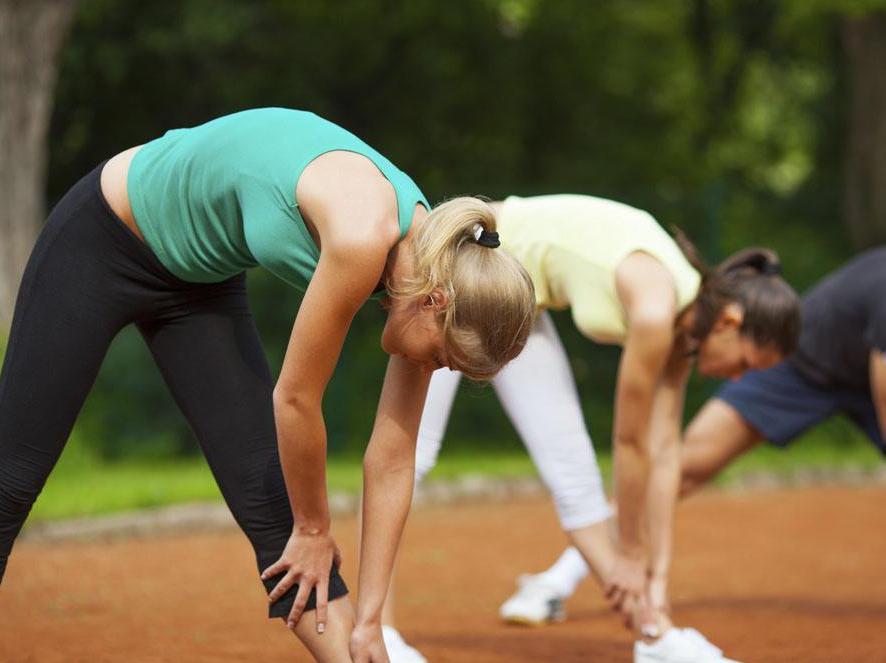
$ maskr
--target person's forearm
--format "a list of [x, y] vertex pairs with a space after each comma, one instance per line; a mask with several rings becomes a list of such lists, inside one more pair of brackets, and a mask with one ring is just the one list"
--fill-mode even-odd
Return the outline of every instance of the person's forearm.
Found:
[[869, 361], [869, 379], [871, 391], [871, 399], [874, 403], [880, 431], [882, 435], [886, 438], [886, 353], [876, 348], [870, 352]]
[[639, 555], [644, 547], [641, 537], [641, 520], [649, 473], [649, 464], [648, 451], [640, 442], [616, 438], [615, 443], [615, 456], [614, 460], [616, 481], [616, 498], [618, 513], [617, 519], [620, 551], [624, 554], [635, 556]]
[[396, 554], [404, 526], [411, 504], [414, 480], [414, 454], [392, 465], [389, 458], [382, 458], [370, 442], [364, 462], [363, 522], [359, 577], [359, 598], [357, 608], [357, 624], [379, 623], [385, 598], [388, 591]]
[[321, 407], [301, 406], [290, 401], [276, 402], [274, 406], [281, 466], [297, 531], [307, 534], [328, 532], [330, 528], [330, 518], [327, 495], [326, 474], [326, 432]]
[[884, 439], [886, 439], [886, 384], [874, 385], [874, 388], [878, 390], [876, 393], [872, 394], [880, 432]]
[[642, 343], [633, 343], [629, 341], [622, 356], [616, 390], [613, 442], [616, 498], [618, 513], [618, 545], [622, 554], [635, 558], [641, 555], [644, 547], [642, 528], [650, 468], [650, 425], [658, 379], [658, 367], [649, 367], [650, 358], [643, 358]]
[[676, 501], [680, 483], [680, 469], [679, 442], [674, 440], [664, 443], [665, 448], [657, 455], [651, 471], [647, 503], [647, 524], [649, 533], [650, 569], [653, 576], [663, 580], [667, 578], [672, 556], [674, 518]]

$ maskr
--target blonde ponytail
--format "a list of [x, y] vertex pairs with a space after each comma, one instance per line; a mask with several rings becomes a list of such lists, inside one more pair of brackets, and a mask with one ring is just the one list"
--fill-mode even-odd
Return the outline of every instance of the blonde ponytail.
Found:
[[388, 284], [388, 294], [399, 299], [416, 299], [429, 296], [436, 288], [444, 293], [450, 303], [440, 315], [450, 367], [476, 380], [490, 379], [523, 349], [534, 319], [535, 297], [530, 277], [517, 260], [496, 246], [497, 240], [487, 241], [496, 230], [496, 218], [490, 206], [476, 197], [458, 197], [445, 202], [436, 207], [417, 230], [413, 243], [414, 265], [413, 275], [397, 285]]

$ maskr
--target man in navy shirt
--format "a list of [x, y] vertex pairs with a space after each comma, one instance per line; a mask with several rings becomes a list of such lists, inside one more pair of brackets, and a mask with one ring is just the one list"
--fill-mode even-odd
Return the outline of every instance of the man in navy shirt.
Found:
[[815, 285], [803, 298], [802, 329], [798, 349], [789, 359], [770, 369], [748, 372], [739, 380], [725, 384], [692, 420], [684, 435], [681, 493], [686, 494], [704, 483], [735, 458], [764, 440], [783, 447], [813, 426], [836, 414], [843, 414], [857, 425], [882, 453], [886, 454], [883, 431], [886, 420], [886, 254], [886, 246], [863, 253]]

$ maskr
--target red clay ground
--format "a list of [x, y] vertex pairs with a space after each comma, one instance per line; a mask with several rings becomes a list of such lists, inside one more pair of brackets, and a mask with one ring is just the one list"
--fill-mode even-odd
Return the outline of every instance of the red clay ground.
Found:
[[[886, 661], [886, 486], [862, 488], [821, 488], [748, 494], [709, 493], [692, 499], [680, 509], [677, 553], [673, 579], [675, 618], [699, 628], [730, 655], [743, 661], [864, 662]], [[254, 573], [251, 551], [239, 533], [214, 534], [96, 544], [20, 544], [13, 555], [0, 596], [0, 661], [54, 663], [121, 661], [180, 662], [225, 661], [304, 661], [308, 658], [280, 623], [265, 620], [263, 595]], [[569, 602], [567, 623], [539, 629], [507, 628], [496, 621], [496, 610], [519, 572], [538, 569], [553, 559], [564, 543], [549, 505], [541, 499], [517, 502], [424, 509], [413, 514], [399, 575], [401, 630], [435, 663], [466, 661], [472, 663], [630, 661], [630, 639], [606, 608], [590, 582]], [[336, 531], [342, 550], [353, 550], [355, 525], [351, 518], [337, 521]], [[355, 577], [346, 559], [346, 579]]]

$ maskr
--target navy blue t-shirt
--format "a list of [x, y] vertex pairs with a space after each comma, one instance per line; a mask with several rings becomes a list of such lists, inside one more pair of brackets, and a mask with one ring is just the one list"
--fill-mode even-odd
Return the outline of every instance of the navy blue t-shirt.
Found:
[[789, 360], [804, 377], [820, 385], [855, 389], [870, 390], [869, 369], [870, 352], [875, 349], [886, 352], [886, 246], [864, 252], [814, 286], [802, 299], [802, 330], [798, 348]]

